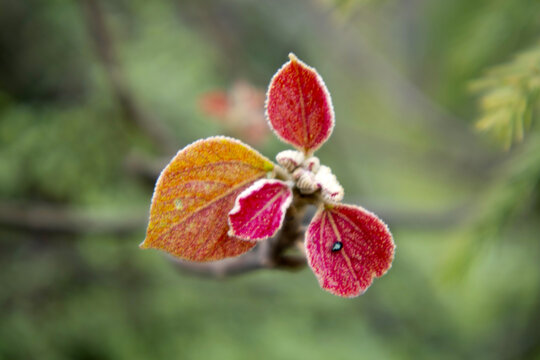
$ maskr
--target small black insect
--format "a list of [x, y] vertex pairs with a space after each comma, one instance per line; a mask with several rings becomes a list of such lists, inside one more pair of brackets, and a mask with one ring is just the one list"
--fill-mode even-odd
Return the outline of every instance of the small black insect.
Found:
[[343, 245], [343, 243], [339, 241], [335, 241], [337, 242], [334, 242], [331, 250], [332, 252], [336, 252], [342, 249]]

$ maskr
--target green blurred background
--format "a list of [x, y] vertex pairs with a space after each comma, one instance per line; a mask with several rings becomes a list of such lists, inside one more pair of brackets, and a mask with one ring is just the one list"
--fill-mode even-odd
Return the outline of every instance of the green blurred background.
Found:
[[[540, 135], [534, 125], [540, 59], [535, 47], [540, 37], [540, 2], [530, 0], [306, 0], [302, 1], [208, 0], [133, 1], [123, 0], [0, 0], [0, 359], [540, 359]], [[323, 163], [331, 166], [346, 190], [346, 202], [359, 204], [379, 214], [390, 225], [398, 248], [392, 269], [358, 299], [342, 299], [323, 292], [309, 269], [294, 273], [266, 270], [218, 281], [179, 272], [161, 252], [140, 250], [156, 173], [177, 150], [199, 138], [220, 134], [242, 138], [269, 157], [286, 148], [261, 126], [265, 87], [291, 51], [320, 72], [332, 94], [337, 121], [333, 136], [317, 154]], [[475, 121], [493, 108], [483, 95], [505, 86], [508, 91], [494, 100], [498, 116], [495, 129], [505, 140], [475, 131]], [[487, 79], [488, 87], [471, 93], [471, 82]], [[513, 64], [516, 54], [531, 51], [526, 64]], [[533, 122], [520, 137], [520, 122]]]

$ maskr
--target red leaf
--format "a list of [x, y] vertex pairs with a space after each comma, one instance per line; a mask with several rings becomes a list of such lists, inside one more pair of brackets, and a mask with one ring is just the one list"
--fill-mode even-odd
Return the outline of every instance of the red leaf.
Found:
[[306, 250], [309, 264], [316, 276], [322, 288], [336, 295], [346, 297], [353, 297], [361, 294], [371, 285], [373, 277], [380, 277], [390, 268], [393, 259], [395, 246], [390, 232], [385, 224], [376, 216], [370, 212], [360, 207], [349, 205], [336, 205], [319, 210], [308, 227], [306, 234]]
[[287, 209], [292, 201], [292, 191], [286, 183], [278, 180], [268, 180], [264, 179], [258, 181], [242, 192], [237, 199], [234, 207], [229, 214], [229, 222], [230, 228], [229, 235], [248, 240], [262, 240], [274, 236], [281, 226]]
[[297, 59], [293, 53], [289, 54], [290, 61], [283, 66], [272, 78], [267, 95], [267, 117], [273, 129], [282, 140], [309, 154], [313, 153], [317, 149], [327, 140], [331, 133], [334, 125], [334, 114], [330, 95], [322, 79], [315, 70]]
[[259, 153], [237, 140], [223, 137], [215, 137], [195, 142], [179, 152], [161, 173], [155, 188], [150, 213], [150, 220], [145, 241], [141, 244], [141, 248], [155, 248], [163, 250], [181, 258], [194, 261], [210, 261], [240, 255], [253, 247], [254, 243], [233, 238], [227, 235], [228, 230], [227, 215], [233, 207], [236, 197], [254, 182], [263, 177], [273, 168], [273, 164]]

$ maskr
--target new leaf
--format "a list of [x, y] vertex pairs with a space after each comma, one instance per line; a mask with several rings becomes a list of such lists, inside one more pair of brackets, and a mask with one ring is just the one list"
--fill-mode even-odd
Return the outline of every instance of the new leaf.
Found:
[[229, 213], [230, 235], [248, 240], [262, 240], [274, 236], [281, 227], [286, 211], [292, 200], [293, 195], [291, 189], [284, 182], [277, 180], [268, 180], [264, 179], [257, 182], [240, 194], [232, 211]]
[[334, 114], [330, 95], [322, 79], [315, 70], [297, 59], [293, 54], [289, 54], [290, 61], [283, 66], [272, 78], [267, 95], [267, 117], [272, 128], [281, 139], [307, 154], [311, 154], [323, 144], [330, 137], [334, 124]]

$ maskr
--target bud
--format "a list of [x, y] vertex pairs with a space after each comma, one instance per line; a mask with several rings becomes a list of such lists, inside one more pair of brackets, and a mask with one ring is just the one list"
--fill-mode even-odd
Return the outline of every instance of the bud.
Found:
[[276, 161], [289, 172], [292, 173], [295, 169], [301, 165], [304, 160], [304, 154], [301, 152], [293, 150], [286, 150], [281, 152], [276, 155]]
[[318, 158], [314, 156], [311, 157], [305, 160], [304, 164], [304, 168], [314, 173], [317, 173], [320, 167], [320, 162]]
[[296, 186], [302, 194], [311, 194], [318, 190], [320, 187], [315, 178], [315, 175], [311, 172], [302, 168], [297, 168], [293, 173], [293, 178], [296, 182]]
[[325, 201], [330, 202], [339, 202], [343, 199], [344, 193], [344, 189], [339, 183], [335, 175], [331, 171], [329, 167], [322, 165], [319, 170], [315, 176], [315, 180], [317, 184], [321, 189], [321, 195]]

